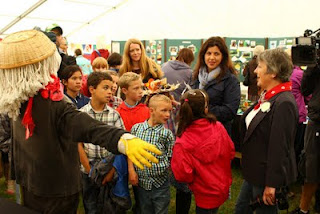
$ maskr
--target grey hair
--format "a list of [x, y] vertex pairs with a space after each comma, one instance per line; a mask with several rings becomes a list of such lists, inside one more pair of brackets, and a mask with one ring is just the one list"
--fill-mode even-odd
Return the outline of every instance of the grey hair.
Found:
[[262, 61], [263, 62], [267, 65], [267, 73], [271, 73], [276, 74], [276, 78], [282, 82], [286, 82], [290, 80], [289, 79], [292, 73], [293, 67], [293, 65], [290, 57], [283, 49], [277, 48], [278, 49], [267, 50], [261, 53], [258, 57], [258, 62]]

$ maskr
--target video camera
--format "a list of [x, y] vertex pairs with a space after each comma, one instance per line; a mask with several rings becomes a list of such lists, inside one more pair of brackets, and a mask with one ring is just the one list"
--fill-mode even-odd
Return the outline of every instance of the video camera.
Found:
[[294, 39], [292, 49], [292, 60], [294, 65], [303, 66], [314, 66], [320, 63], [320, 27], [319, 29], [313, 32], [312, 30], [306, 30], [303, 37], [298, 37]]

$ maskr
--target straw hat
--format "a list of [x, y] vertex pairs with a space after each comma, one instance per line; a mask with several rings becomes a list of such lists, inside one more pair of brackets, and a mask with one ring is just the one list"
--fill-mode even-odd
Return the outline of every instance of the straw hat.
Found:
[[43, 33], [36, 30], [28, 30], [26, 31], [22, 31], [11, 34], [4, 38], [0, 43], [0, 69], [10, 69], [20, 67], [27, 65], [36, 63], [45, 59], [53, 55], [56, 50], [56, 45]]

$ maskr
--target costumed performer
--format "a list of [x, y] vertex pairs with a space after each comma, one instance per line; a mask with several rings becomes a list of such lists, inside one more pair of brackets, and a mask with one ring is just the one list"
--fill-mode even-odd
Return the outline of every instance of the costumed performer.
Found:
[[13, 159], [16, 178], [16, 182], [22, 186], [23, 204], [33, 210], [43, 213], [76, 213], [79, 199], [79, 193], [81, 189], [79, 159], [77, 148], [77, 142], [89, 142], [100, 145], [115, 154], [125, 154], [139, 167], [143, 169], [143, 165], [152, 166], [148, 159], [152, 162], [159, 162], [147, 150], [156, 154], [162, 154], [157, 148], [118, 128], [109, 126], [92, 118], [88, 115], [75, 109], [74, 105], [65, 99], [61, 90], [57, 72], [61, 62], [61, 58], [54, 43], [41, 32], [34, 30], [29, 30], [10, 34], [0, 42], [0, 113], [7, 113], [13, 120]]

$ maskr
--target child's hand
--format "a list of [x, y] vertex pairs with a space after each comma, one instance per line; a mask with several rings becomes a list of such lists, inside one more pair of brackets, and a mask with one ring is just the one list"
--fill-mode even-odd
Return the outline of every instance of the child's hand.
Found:
[[91, 169], [90, 165], [89, 167], [84, 167], [87, 174], [89, 174], [91, 170]]
[[106, 185], [108, 182], [112, 181], [115, 171], [115, 170], [114, 166], [107, 174], [102, 181], [102, 185]]
[[175, 107], [180, 104], [179, 103], [179, 102], [175, 100], [175, 99], [173, 95], [168, 95], [171, 97], [169, 97], [171, 100], [173, 106]]
[[132, 184], [134, 186], [138, 186], [138, 177], [137, 173], [133, 170], [134, 171], [129, 171], [129, 180], [130, 184]]

